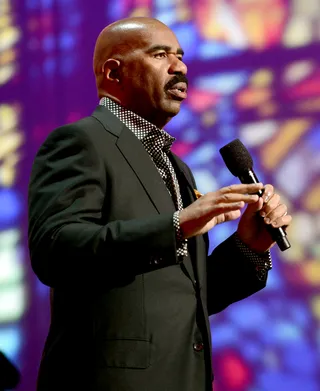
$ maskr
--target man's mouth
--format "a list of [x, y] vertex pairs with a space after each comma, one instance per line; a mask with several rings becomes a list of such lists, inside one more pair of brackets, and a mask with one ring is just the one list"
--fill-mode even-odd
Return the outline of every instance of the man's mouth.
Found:
[[166, 91], [172, 96], [178, 100], [184, 100], [187, 96], [187, 84], [183, 82], [180, 82], [175, 84]]

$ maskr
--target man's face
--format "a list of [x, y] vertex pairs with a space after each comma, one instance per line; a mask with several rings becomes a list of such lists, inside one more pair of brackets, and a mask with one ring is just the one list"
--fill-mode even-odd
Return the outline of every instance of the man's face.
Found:
[[121, 79], [122, 103], [128, 108], [159, 127], [163, 127], [169, 120], [179, 112], [181, 103], [187, 97], [187, 81], [186, 77], [187, 69], [186, 65], [182, 61], [183, 52], [173, 32], [168, 28], [160, 24], [140, 32], [137, 38], [137, 46], [126, 53], [121, 72]]

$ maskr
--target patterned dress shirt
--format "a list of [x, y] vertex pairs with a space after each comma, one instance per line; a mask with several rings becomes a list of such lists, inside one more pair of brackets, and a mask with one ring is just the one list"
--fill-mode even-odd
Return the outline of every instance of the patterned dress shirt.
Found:
[[[104, 106], [118, 118], [127, 128], [133, 132], [143, 145], [157, 169], [166, 186], [168, 191], [172, 198], [176, 207], [176, 211], [173, 215], [173, 224], [176, 232], [177, 246], [177, 255], [180, 262], [183, 256], [188, 255], [187, 239], [183, 239], [179, 222], [179, 213], [183, 208], [183, 203], [177, 178], [172, 164], [169, 158], [168, 153], [175, 139], [164, 130], [157, 127], [135, 113], [127, 109], [111, 99], [107, 97], [100, 98], [100, 105]], [[272, 267], [272, 263], [270, 251], [263, 254], [259, 254], [253, 251], [242, 242], [235, 233], [233, 236], [236, 244], [240, 252], [248, 258], [255, 266], [257, 273], [258, 279], [265, 279], [266, 274]], [[153, 263], [158, 264], [162, 259], [153, 259]]]

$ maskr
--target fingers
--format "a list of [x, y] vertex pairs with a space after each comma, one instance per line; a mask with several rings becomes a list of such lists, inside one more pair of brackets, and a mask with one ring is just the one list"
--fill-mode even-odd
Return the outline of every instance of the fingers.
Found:
[[235, 211], [239, 211], [247, 204], [251, 204], [255, 203], [259, 200], [259, 196], [251, 193], [255, 193], [263, 188], [263, 186], [260, 182], [259, 184], [252, 184], [248, 185], [246, 184], [232, 185], [221, 189], [215, 192], [208, 193], [196, 201], [207, 205], [206, 209], [208, 213], [216, 216], [220, 214], [225, 214], [229, 212]]
[[264, 220], [266, 224], [270, 224], [275, 227], [279, 227], [285, 225], [289, 225], [291, 221], [292, 217], [291, 216], [287, 214], [287, 206], [284, 204], [280, 204], [268, 213], [264, 218]]
[[263, 205], [263, 201], [262, 197], [260, 197], [257, 202], [248, 204], [246, 211], [247, 216], [248, 215], [255, 216], [262, 208], [264, 204]]
[[225, 213], [225, 221], [229, 221], [238, 219], [241, 215], [241, 213], [239, 209], [238, 210], [232, 211]]
[[287, 214], [287, 206], [281, 202], [281, 198], [279, 194], [274, 193], [274, 189], [272, 185], [266, 185], [264, 193], [262, 197], [264, 202], [259, 214], [263, 217], [266, 224], [270, 224], [275, 227], [279, 227], [288, 225], [291, 223], [292, 217]]
[[264, 217], [265, 222], [267, 223], [271, 222], [269, 220], [273, 221], [277, 218], [285, 216], [287, 213], [287, 206], [283, 204], [280, 203], [280, 197], [274, 197], [276, 198], [274, 199], [279, 201], [272, 207], [268, 205], [261, 213], [262, 217]]
[[214, 195], [212, 201], [217, 204], [222, 203], [234, 203], [238, 202], [251, 203], [257, 202], [259, 198], [258, 195], [251, 194], [231, 193], [217, 194], [219, 195]]
[[280, 196], [277, 194], [273, 194], [270, 199], [269, 198], [267, 202], [265, 202], [260, 212], [261, 217], [265, 217], [271, 213], [279, 206], [280, 202]]
[[274, 187], [272, 185], [268, 184], [266, 186], [265, 184], [264, 191], [262, 197], [264, 203], [266, 203], [270, 200], [274, 193]]
[[245, 205], [246, 204], [242, 201], [238, 201], [240, 202], [222, 203], [218, 203], [215, 205], [214, 212], [215, 215], [222, 213], [227, 213], [232, 211], [236, 211], [242, 209]]
[[240, 184], [232, 185], [221, 188], [218, 192], [222, 194], [236, 193], [241, 194], [253, 194], [258, 192], [258, 191], [263, 189], [263, 184], [261, 183], [258, 183], [254, 184]]

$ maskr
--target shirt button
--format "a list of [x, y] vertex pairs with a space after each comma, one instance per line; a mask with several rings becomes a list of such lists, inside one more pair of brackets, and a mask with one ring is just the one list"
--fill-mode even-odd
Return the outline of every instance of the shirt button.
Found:
[[201, 342], [197, 342], [199, 343], [194, 343], [193, 346], [194, 351], [199, 352], [201, 352], [204, 348], [204, 344]]

